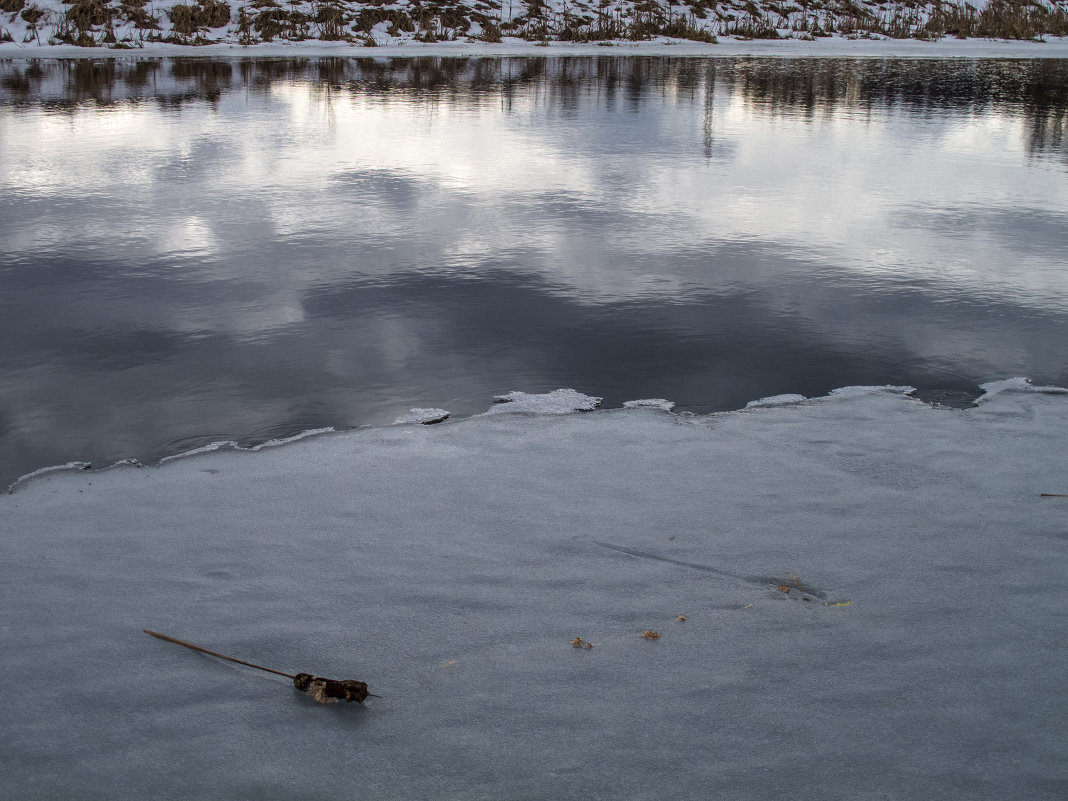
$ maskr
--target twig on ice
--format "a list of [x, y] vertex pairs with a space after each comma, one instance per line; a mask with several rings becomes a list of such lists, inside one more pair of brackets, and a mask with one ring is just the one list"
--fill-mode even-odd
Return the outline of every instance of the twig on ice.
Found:
[[157, 632], [145, 629], [144, 633], [215, 657], [292, 679], [296, 688], [309, 694], [319, 703], [335, 703], [341, 700], [348, 702], [354, 701], [361, 703], [368, 697], [382, 697], [369, 693], [365, 682], [350, 679], [336, 680], [321, 677], [306, 673], [290, 674], [219, 653]]

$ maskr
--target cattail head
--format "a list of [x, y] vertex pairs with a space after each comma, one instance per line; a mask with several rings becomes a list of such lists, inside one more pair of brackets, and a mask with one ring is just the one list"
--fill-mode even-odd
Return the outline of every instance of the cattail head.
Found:
[[306, 673], [298, 673], [293, 677], [294, 685], [297, 689], [308, 693], [316, 701], [323, 704], [336, 703], [342, 700], [349, 702], [355, 701], [361, 704], [369, 695], [366, 682], [354, 680], [334, 680], [316, 676]]

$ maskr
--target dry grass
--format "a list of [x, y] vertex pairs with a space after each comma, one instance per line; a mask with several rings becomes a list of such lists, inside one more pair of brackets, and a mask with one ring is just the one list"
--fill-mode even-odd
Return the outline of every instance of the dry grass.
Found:
[[325, 41], [351, 41], [352, 37], [345, 28], [350, 17], [343, 5], [337, 3], [322, 3], [317, 7], [314, 19], [315, 24], [319, 26], [319, 39]]
[[148, 0], [121, 0], [119, 14], [134, 25], [138, 30], [159, 30], [159, 18], [144, 10]]
[[182, 35], [191, 36], [208, 29], [222, 27], [230, 23], [231, 11], [229, 4], [215, 0], [202, 0], [194, 5], [176, 5], [168, 12], [175, 32]]
[[40, 20], [46, 15], [46, 10], [34, 4], [23, 9], [19, 16], [31, 26], [35, 27]]
[[[251, 0], [237, 7], [236, 28], [241, 42], [316, 39], [372, 44], [371, 30], [385, 22], [390, 37], [412, 34], [421, 42], [449, 41], [465, 36], [489, 42], [500, 42], [504, 36], [517, 36], [533, 42], [597, 42], [646, 39], [657, 36], [714, 43], [718, 34], [754, 39], [774, 39], [791, 36], [808, 40], [837, 33], [853, 38], [880, 36], [927, 39], [981, 37], [1032, 40], [1047, 35], [1068, 36], [1068, 8], [1061, 2], [1046, 5], [1044, 0], [992, 0], [980, 11], [962, 1], [925, 3], [914, 0], [882, 0], [862, 3], [855, 0], [686, 0], [670, 5], [661, 0], [637, 0], [624, 5], [613, 0], [576, 0], [561, 11], [553, 10], [545, 0], [518, 0], [513, 4], [514, 16], [503, 14], [500, 2], [476, 0], [471, 6], [457, 0], [412, 0], [406, 9], [391, 7], [389, 0], [365, 0], [357, 5], [346, 0], [317, 0], [313, 12], [306, 13], [281, 0]], [[115, 44], [115, 27], [130, 23], [139, 30], [159, 31], [159, 14], [148, 0], [71, 0], [66, 11], [53, 17], [53, 40], [84, 45]], [[167, 11], [174, 29], [167, 40], [200, 44], [208, 31], [225, 26], [235, 19], [231, 5], [223, 0], [186, 0]], [[0, 12], [19, 14], [36, 28], [42, 17], [29, 0], [0, 0]]]

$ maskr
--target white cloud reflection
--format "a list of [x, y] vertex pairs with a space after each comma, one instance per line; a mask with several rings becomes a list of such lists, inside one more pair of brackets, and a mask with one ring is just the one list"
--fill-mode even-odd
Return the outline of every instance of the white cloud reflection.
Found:
[[[1018, 252], [1029, 208], [1055, 215], [1068, 214], [1065, 172], [1029, 158], [1025, 118], [1006, 108], [933, 115], [825, 104], [807, 116], [758, 101], [728, 85], [649, 95], [637, 111], [589, 100], [567, 117], [556, 116], [535, 85], [517, 92], [511, 103], [412, 97], [411, 93], [325, 92], [311, 82], [274, 82], [267, 93], [228, 92], [212, 106], [121, 105], [103, 112], [89, 107], [58, 113], [34, 109], [3, 117], [3, 139], [20, 144], [0, 158], [1, 188], [37, 210], [34, 225], [6, 232], [9, 250], [106, 248], [121, 244], [121, 258], [144, 259], [179, 253], [211, 261], [193, 268], [183, 280], [261, 281], [277, 303], [291, 306], [304, 287], [358, 273], [383, 279], [395, 271], [476, 269], [502, 252], [526, 250], [529, 266], [550, 284], [591, 304], [715, 289], [724, 277], [691, 261], [677, 266], [667, 254], [738, 242], [769, 243], [828, 269], [884, 280], [921, 280], [951, 293], [1006, 292], [1021, 304], [1065, 309], [1068, 291], [1058, 260]], [[368, 241], [407, 253], [403, 259], [274, 262], [270, 257], [250, 269], [249, 248], [332, 238], [350, 256]], [[984, 216], [1017, 213], [1023, 218], [1017, 237], [982, 226]], [[964, 234], [940, 224], [947, 212], [976, 223]], [[706, 158], [701, 140], [708, 139], [729, 156]], [[220, 326], [241, 315], [220, 314]]]

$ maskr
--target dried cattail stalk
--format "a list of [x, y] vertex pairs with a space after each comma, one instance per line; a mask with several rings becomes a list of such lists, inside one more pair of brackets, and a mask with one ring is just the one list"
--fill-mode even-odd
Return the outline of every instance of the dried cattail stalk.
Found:
[[343, 699], [347, 702], [355, 701], [361, 703], [368, 697], [382, 697], [369, 693], [366, 682], [348, 679], [336, 680], [316, 676], [306, 673], [290, 674], [229, 656], [165, 635], [146, 629], [144, 633], [212, 656], [267, 672], [293, 679], [294, 686], [299, 690], [307, 693], [319, 703], [336, 703]]

